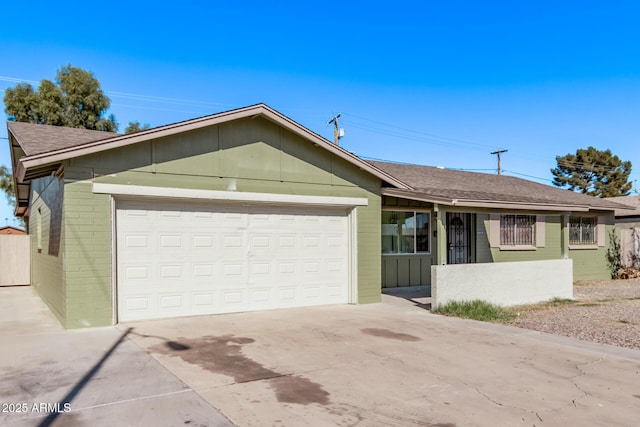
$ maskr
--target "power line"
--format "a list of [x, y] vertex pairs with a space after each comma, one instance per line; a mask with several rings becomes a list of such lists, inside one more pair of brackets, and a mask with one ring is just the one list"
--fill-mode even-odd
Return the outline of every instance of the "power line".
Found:
[[484, 146], [487, 148], [491, 148], [491, 146], [467, 141], [459, 139], [447, 137], [421, 131], [418, 131], [394, 125], [390, 124], [386, 124], [379, 121], [370, 119], [360, 116], [355, 115], [350, 113], [343, 113], [346, 115], [363, 120], [390, 128], [393, 128], [407, 132], [423, 135], [434, 138], [442, 139], [460, 143], [466, 145], [480, 146]]
[[515, 175], [522, 176], [539, 180], [547, 182], [553, 182], [553, 179], [543, 178], [531, 175], [520, 173], [514, 171], [508, 170], [504, 170], [504, 172], [507, 172]]
[[[351, 127], [392, 137], [411, 141], [461, 149], [468, 149], [480, 151], [491, 147], [490, 145], [467, 141], [461, 139], [453, 138], [385, 123], [350, 113], [342, 113], [357, 120], [349, 124]], [[115, 91], [104, 91], [108, 95], [118, 98], [148, 102], [199, 107], [224, 106], [237, 107], [237, 104], [204, 101], [157, 96]], [[606, 165], [560, 160], [557, 165], [570, 166], [579, 166], [601, 172], [609, 172], [617, 169]], [[184, 110], [114, 103], [111, 107], [121, 107], [194, 114], [199, 114], [199, 112]], [[0, 76], [0, 81], [5, 81], [13, 83], [22, 83], [39, 84], [38, 81], [7, 76]], [[537, 154], [521, 152], [528, 157], [533, 156], [546, 159], [546, 156], [541, 156]], [[358, 123], [359, 120], [367, 123]], [[516, 149], [515, 156], [519, 153]]]

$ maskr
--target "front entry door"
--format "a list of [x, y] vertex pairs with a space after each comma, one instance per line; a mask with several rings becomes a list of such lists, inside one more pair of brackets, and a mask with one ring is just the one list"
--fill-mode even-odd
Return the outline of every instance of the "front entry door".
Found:
[[448, 249], [447, 256], [447, 264], [462, 264], [471, 262], [471, 213], [457, 213], [447, 212], [447, 245]]

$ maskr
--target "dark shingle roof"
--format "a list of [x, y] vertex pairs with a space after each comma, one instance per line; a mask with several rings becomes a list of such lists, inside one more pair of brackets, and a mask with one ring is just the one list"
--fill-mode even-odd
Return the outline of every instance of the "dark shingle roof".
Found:
[[582, 206], [597, 209], [611, 210], [621, 206], [611, 200], [597, 198], [511, 176], [452, 170], [427, 166], [371, 161], [370, 163], [407, 184], [413, 188], [412, 192], [426, 196], [461, 201], [494, 202], [502, 202], [510, 204], [522, 204], [568, 206]]
[[29, 123], [15, 122], [6, 122], [11, 133], [27, 156], [35, 155], [66, 148], [75, 147], [84, 144], [114, 137], [117, 133], [65, 127], [59, 126], [41, 125]]
[[624, 196], [611, 198], [610, 200], [623, 204], [630, 206], [634, 209], [633, 210], [623, 209], [616, 209], [615, 214], [616, 217], [621, 217], [640, 216], [640, 194], [635, 196]]

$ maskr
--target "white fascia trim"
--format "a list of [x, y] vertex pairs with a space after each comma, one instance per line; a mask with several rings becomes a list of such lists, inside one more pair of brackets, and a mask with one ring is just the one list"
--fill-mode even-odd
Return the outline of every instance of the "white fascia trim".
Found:
[[167, 187], [160, 187], [114, 184], [102, 183], [93, 183], [92, 193], [131, 196], [140, 196], [187, 199], [212, 200], [231, 202], [245, 202], [279, 204], [303, 205], [336, 206], [352, 207], [357, 206], [368, 206], [368, 198], [346, 197], [320, 196], [261, 193], [227, 191], [190, 189]]

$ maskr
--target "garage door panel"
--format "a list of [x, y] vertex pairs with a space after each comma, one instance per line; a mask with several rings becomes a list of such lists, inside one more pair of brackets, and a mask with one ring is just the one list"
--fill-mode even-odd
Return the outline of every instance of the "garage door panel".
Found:
[[175, 282], [175, 278], [181, 278], [183, 275], [183, 264], [160, 264], [158, 270], [158, 276], [160, 282]]
[[207, 253], [216, 247], [215, 243], [218, 236], [214, 233], [205, 234], [203, 233], [193, 233], [191, 236], [191, 248], [195, 250], [201, 250]]
[[168, 293], [164, 293], [159, 295], [158, 302], [160, 311], [162, 312], [180, 310], [184, 308], [185, 303], [183, 294]]
[[192, 305], [195, 311], [200, 311], [209, 312], [214, 309], [216, 298], [217, 300], [216, 292], [211, 291], [205, 292], [196, 292], [198, 291], [192, 293]]
[[201, 203], [192, 204], [164, 202], [119, 201], [117, 207], [118, 313], [121, 321], [199, 314], [221, 313], [348, 302], [348, 225], [346, 211], [305, 208], [216, 205]]
[[137, 314], [141, 314], [143, 315], [148, 312], [152, 305], [151, 296], [144, 294], [146, 295], [138, 295], [140, 296], [133, 295], [129, 296], [123, 301], [125, 306], [125, 310], [135, 316]]
[[215, 263], [210, 263], [201, 262], [199, 263], [193, 263], [191, 267], [191, 277], [196, 283], [203, 282], [209, 285], [215, 274]]

